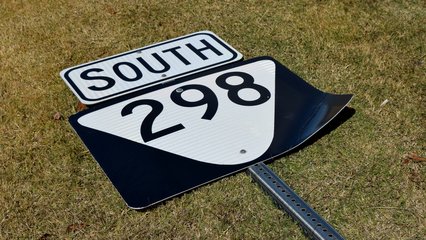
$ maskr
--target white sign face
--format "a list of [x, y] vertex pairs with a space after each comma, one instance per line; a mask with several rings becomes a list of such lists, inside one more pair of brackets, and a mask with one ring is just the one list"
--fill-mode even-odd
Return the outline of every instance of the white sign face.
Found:
[[83, 126], [107, 133], [177, 155], [201, 162], [220, 165], [235, 165], [252, 161], [264, 154], [270, 146], [274, 135], [275, 97], [275, 78], [276, 64], [270, 60], [262, 60], [234, 68], [215, 73], [147, 93], [100, 109], [81, 116], [77, 122]]
[[160, 82], [170, 81], [180, 77], [237, 61], [242, 59], [242, 55], [212, 32], [207, 31], [203, 31], [149, 46], [73, 67], [63, 70], [60, 74], [63, 79], [82, 103], [91, 105], [150, 86]]

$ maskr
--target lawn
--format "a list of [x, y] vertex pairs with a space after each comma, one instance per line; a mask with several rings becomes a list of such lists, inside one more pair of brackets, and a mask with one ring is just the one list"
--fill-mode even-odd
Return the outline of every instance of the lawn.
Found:
[[68, 123], [67, 118], [78, 111], [77, 100], [59, 76], [62, 69], [201, 30], [213, 31], [243, 54], [246, 59], [259, 56], [272, 56], [318, 89], [333, 93], [351, 93], [356, 95], [350, 104], [350, 118], [304, 147], [270, 163], [270, 167], [347, 239], [425, 239], [426, 233], [426, 33], [426, 3], [422, 1], [307, 1], [136, 1], [132, 0], [100, 1], [28, 1], [0, 0], [0, 239], [305, 239], [301, 230], [289, 217], [276, 207], [268, 196], [243, 172], [207, 185], [144, 211], [137, 211], [129, 209]]

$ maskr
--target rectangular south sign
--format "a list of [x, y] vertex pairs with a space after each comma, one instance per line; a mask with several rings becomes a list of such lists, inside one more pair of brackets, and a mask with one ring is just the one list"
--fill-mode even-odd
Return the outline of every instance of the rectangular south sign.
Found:
[[240, 53], [213, 33], [209, 31], [202, 31], [188, 35], [105, 58], [84, 64], [62, 70], [60, 74], [62, 78], [82, 103], [91, 105], [129, 93], [153, 85], [170, 81], [188, 75], [237, 61], [242, 60], [242, 54]]

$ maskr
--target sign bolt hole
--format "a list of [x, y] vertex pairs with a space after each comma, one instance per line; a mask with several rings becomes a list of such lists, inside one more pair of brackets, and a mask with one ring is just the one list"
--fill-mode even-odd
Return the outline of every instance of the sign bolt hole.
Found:
[[244, 149], [240, 150], [241, 155], [242, 154], [245, 154], [247, 151]]
[[167, 75], [166, 74], [162, 74], [161, 77], [166, 77]]
[[182, 93], [183, 91], [183, 89], [181, 88], [177, 88], [175, 91], [179, 93]]

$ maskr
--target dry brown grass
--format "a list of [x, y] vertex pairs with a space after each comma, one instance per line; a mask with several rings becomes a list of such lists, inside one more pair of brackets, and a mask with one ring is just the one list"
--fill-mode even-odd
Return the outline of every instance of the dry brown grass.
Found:
[[[7, 239], [233, 239], [305, 239], [298, 227], [271, 202], [245, 174], [238, 174], [209, 185], [143, 212], [129, 211], [65, 119], [76, 112], [76, 99], [59, 77], [59, 71], [67, 67], [200, 30], [212, 30], [249, 58], [264, 55], [273, 56], [315, 86], [328, 92], [356, 94], [350, 106], [357, 111], [354, 116], [335, 130], [308, 147], [272, 163], [271, 167], [348, 239], [423, 239], [426, 235], [425, 166], [424, 162], [402, 161], [406, 154], [414, 153], [425, 158], [426, 22], [426, 6], [424, 1], [185, 1], [12, 1], [0, 0], [0, 239]], [[57, 111], [64, 117], [55, 120]], [[387, 104], [380, 106], [387, 99]]]

